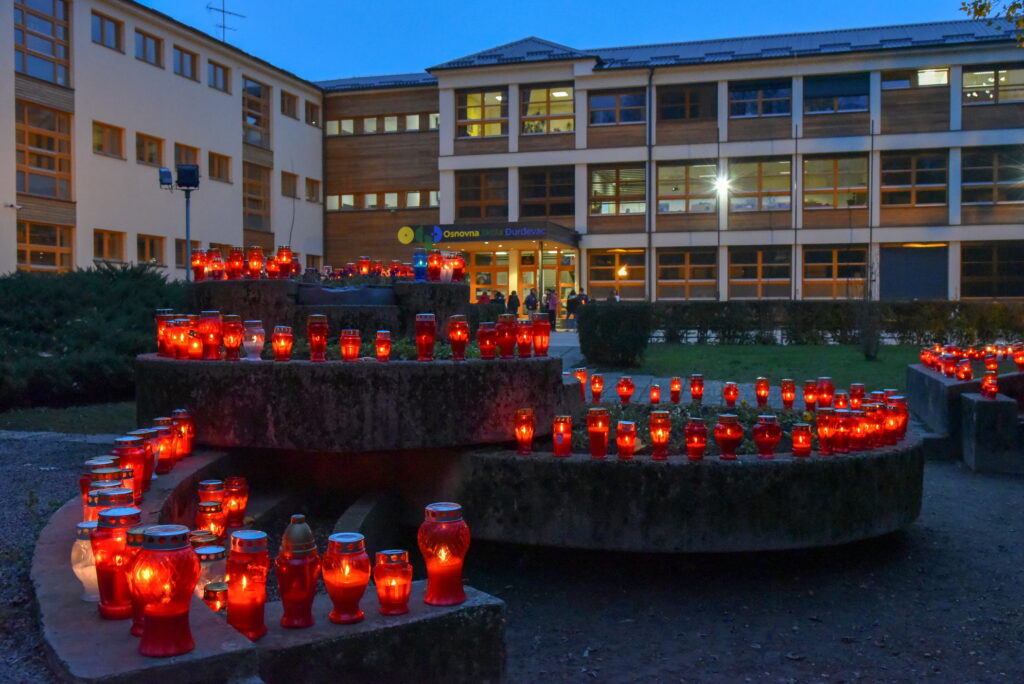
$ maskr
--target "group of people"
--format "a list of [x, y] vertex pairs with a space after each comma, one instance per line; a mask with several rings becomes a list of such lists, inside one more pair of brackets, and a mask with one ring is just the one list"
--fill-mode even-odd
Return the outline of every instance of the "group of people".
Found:
[[[492, 296], [485, 290], [478, 291], [477, 302], [481, 304], [499, 304], [504, 306], [506, 311], [518, 317], [522, 307], [525, 314], [532, 314], [542, 310], [549, 316], [553, 328], [559, 313], [560, 299], [556, 289], [547, 287], [542, 300], [538, 296], [535, 288], [531, 288], [521, 303], [517, 291], [512, 291], [507, 298], [499, 291], [495, 291]], [[578, 295], [575, 290], [571, 290], [566, 301], [567, 318], [570, 329], [574, 329], [576, 317], [579, 307], [587, 304], [589, 298], [582, 289]]]

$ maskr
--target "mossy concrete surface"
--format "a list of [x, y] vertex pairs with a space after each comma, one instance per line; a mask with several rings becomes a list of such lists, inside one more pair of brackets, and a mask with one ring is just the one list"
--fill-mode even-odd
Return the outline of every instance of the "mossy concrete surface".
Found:
[[658, 463], [646, 457], [625, 461], [612, 457], [597, 461], [585, 453], [557, 459], [550, 452], [521, 456], [509, 451], [474, 451], [464, 455], [459, 480], [452, 485], [451, 495], [469, 511], [488, 512], [471, 520], [474, 538], [529, 545], [644, 552], [727, 552], [781, 550], [835, 545], [883, 535], [909, 526], [920, 514], [924, 457], [920, 439], [909, 437], [897, 446], [839, 456], [795, 458], [785, 453], [770, 461], [743, 455], [736, 461], [709, 459], [693, 463], [678, 455]]
[[1024, 474], [1024, 445], [1021, 426], [1019, 422], [1017, 401], [999, 393], [993, 400], [976, 393], [965, 393], [959, 396], [962, 404], [962, 425], [961, 436], [964, 463], [973, 471], [1015, 474]]
[[513, 412], [522, 407], [534, 408], [538, 435], [550, 434], [552, 418], [556, 413], [582, 410], [577, 383], [563, 382], [560, 358], [415, 362], [411, 361], [310, 362], [306, 361], [273, 362], [181, 361], [143, 354], [136, 361], [138, 422], [144, 424], [181, 406], [195, 415], [198, 441], [208, 445], [344, 453], [463, 446], [513, 441]]

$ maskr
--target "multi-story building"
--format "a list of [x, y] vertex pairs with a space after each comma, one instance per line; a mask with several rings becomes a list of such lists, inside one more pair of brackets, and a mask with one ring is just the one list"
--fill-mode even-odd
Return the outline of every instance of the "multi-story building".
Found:
[[406, 258], [411, 242], [468, 250], [473, 293], [557, 286], [562, 296], [584, 287], [595, 298], [617, 290], [624, 299], [680, 300], [684, 299], [999, 298], [1024, 296], [1024, 56], [1008, 26], [960, 20], [952, 22], [581, 51], [532, 37], [442, 64], [423, 73], [325, 82], [325, 257], [333, 265], [363, 254]]
[[289, 243], [315, 266], [322, 256], [322, 95], [319, 87], [138, 3], [127, 0], [13, 0], [0, 15], [0, 35], [15, 37], [0, 53], [0, 72], [10, 75], [0, 81], [0, 156], [16, 161], [0, 168], [0, 273], [20, 269], [59, 271], [92, 265], [96, 261], [155, 263], [171, 277], [183, 277], [186, 263], [184, 196], [159, 188], [158, 168], [197, 163], [203, 179], [191, 202], [193, 246], [224, 248], [231, 245]]

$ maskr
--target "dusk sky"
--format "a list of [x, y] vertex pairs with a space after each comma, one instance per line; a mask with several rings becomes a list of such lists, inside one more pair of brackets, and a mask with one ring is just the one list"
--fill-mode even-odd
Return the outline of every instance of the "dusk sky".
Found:
[[[247, 18], [228, 17], [227, 42], [309, 80], [421, 71], [427, 67], [531, 35], [578, 48], [588, 48], [687, 41], [716, 38], [964, 19], [959, 0], [860, 0], [842, 3], [817, 0], [762, 1], [656, 0], [624, 3], [620, 0], [520, 0], [497, 3], [375, 1], [339, 2], [328, 0], [227, 0], [225, 9], [242, 14]], [[143, 0], [144, 3], [196, 28], [220, 37], [220, 14], [207, 9], [208, 4], [220, 6], [220, 0]]]

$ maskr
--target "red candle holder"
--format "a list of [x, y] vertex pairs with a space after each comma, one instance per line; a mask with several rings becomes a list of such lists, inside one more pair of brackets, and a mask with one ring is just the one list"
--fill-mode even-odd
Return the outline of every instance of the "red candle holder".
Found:
[[962, 359], [957, 363], [955, 378], [961, 381], [968, 381], [973, 379], [973, 373], [972, 364], [969, 359]]
[[[133, 474], [131, 481], [123, 481], [124, 486], [131, 489], [136, 503], [141, 502], [143, 498], [143, 486], [146, 456], [146, 450], [142, 436], [121, 436], [114, 440], [114, 446], [110, 453], [119, 458], [119, 463], [122, 468], [130, 468]], [[176, 442], [171, 442], [172, 453], [176, 446]], [[167, 423], [171, 422], [172, 418], [166, 418]]]
[[430, 282], [439, 282], [441, 279], [441, 272], [444, 265], [444, 258], [440, 250], [429, 250], [427, 257], [427, 280]]
[[202, 599], [205, 604], [213, 611], [218, 613], [226, 609], [228, 588], [226, 582], [211, 582], [204, 587]]
[[464, 282], [466, 261], [462, 253], [457, 253], [453, 259], [452, 270], [452, 282]]
[[999, 362], [997, 356], [993, 354], [989, 354], [985, 356], [983, 361], [985, 370], [988, 371], [997, 371]]
[[416, 315], [415, 324], [415, 334], [417, 350], [417, 360], [423, 362], [432, 361], [434, 357], [434, 349], [436, 338], [436, 325], [434, 313], [421, 313]]
[[187, 358], [190, 360], [202, 360], [204, 347], [202, 334], [199, 332], [194, 324], [190, 323], [187, 333]]
[[391, 348], [391, 338], [390, 331], [386, 330], [378, 330], [375, 337], [374, 346], [376, 358], [378, 362], [388, 362], [390, 358]]
[[773, 415], [760, 415], [753, 429], [753, 439], [758, 449], [759, 458], [766, 459], [770, 459], [774, 458], [774, 452], [782, 437], [782, 431], [775, 416]]
[[324, 584], [333, 606], [328, 617], [331, 622], [337, 624], [351, 624], [364, 620], [364, 613], [360, 607], [360, 602], [365, 593], [369, 581], [371, 569], [363, 535], [354, 533], [336, 533], [329, 536], [327, 549], [322, 562]]
[[572, 421], [571, 416], [565, 415], [556, 415], [553, 419], [553, 452], [555, 457], [567, 457], [571, 456], [572, 444]]
[[785, 410], [792, 410], [796, 396], [796, 388], [794, 380], [790, 379], [783, 379], [780, 383], [780, 391], [782, 403]]
[[342, 361], [347, 362], [353, 362], [358, 360], [361, 346], [361, 342], [360, 331], [356, 329], [346, 329], [341, 331], [339, 342]]
[[1024, 372], [1024, 346], [1017, 345], [1013, 347], [1012, 356], [1013, 361], [1016, 366], [1017, 372]]
[[240, 316], [236, 315], [225, 315], [223, 318], [222, 331], [223, 329], [222, 340], [225, 351], [225, 360], [230, 361], [240, 361], [240, 352], [244, 338], [244, 327]]
[[267, 630], [264, 619], [267, 575], [270, 567], [270, 561], [267, 549], [267, 536], [265, 532], [254, 530], [239, 530], [232, 533], [230, 552], [227, 562], [227, 581], [228, 587], [227, 610], [227, 622], [253, 642], [264, 636]]
[[608, 451], [608, 447], [610, 419], [608, 410], [603, 408], [589, 408], [586, 419], [589, 445], [592, 459], [604, 459]]
[[819, 451], [820, 455], [830, 455], [834, 453], [833, 437], [835, 432], [836, 426], [833, 409], [829, 408], [822, 408], [817, 413], [815, 422], [818, 435]]
[[593, 404], [599, 404], [601, 401], [601, 397], [603, 390], [603, 375], [594, 373], [591, 377], [590, 382], [591, 395]]
[[522, 408], [517, 410], [514, 416], [514, 431], [517, 444], [517, 453], [521, 455], [526, 455], [532, 453], [532, 444], [535, 428], [534, 410], [530, 408]]
[[531, 314], [533, 333], [533, 339], [534, 355], [538, 357], [546, 357], [547, 355], [550, 341], [551, 323], [547, 315], [541, 314]]
[[849, 432], [848, 441], [851, 451], [857, 452], [865, 450], [868, 446], [868, 436], [869, 430], [866, 425], [867, 417], [863, 410], [858, 410], [848, 409], [849, 413]]
[[690, 378], [690, 385], [691, 399], [694, 404], [701, 404], [704, 391], [704, 382], [702, 374], [692, 374]]
[[673, 404], [679, 404], [681, 400], [682, 385], [680, 377], [672, 377], [670, 380], [670, 402]]
[[264, 265], [264, 255], [262, 247], [257, 245], [253, 245], [248, 248], [246, 261], [247, 263], [247, 278], [256, 280], [260, 279]]
[[704, 419], [696, 417], [690, 417], [684, 430], [684, 436], [687, 452], [687, 456], [690, 461], [695, 461], [702, 460], [706, 451], [708, 434]]
[[209, 531], [217, 539], [219, 544], [223, 539], [226, 531], [227, 523], [226, 514], [220, 501], [202, 501], [198, 505], [194, 523], [195, 528]]
[[139, 653], [151, 657], [167, 657], [187, 653], [195, 647], [189, 624], [189, 614], [192, 596], [200, 571], [200, 564], [197, 556], [188, 543], [188, 529], [180, 525], [158, 525], [146, 529], [141, 550], [132, 565], [128, 580], [132, 595], [142, 606], [144, 618]]
[[285, 279], [290, 278], [292, 269], [291, 265], [293, 260], [293, 252], [289, 245], [283, 245], [278, 247], [275, 261], [279, 268], [278, 278]]
[[156, 343], [158, 356], [165, 357], [173, 356], [173, 352], [169, 348], [167, 333], [168, 322], [173, 319], [173, 311], [166, 309], [158, 309], [155, 314]]
[[469, 326], [465, 316], [460, 314], [449, 316], [448, 327], [448, 337], [452, 352], [453, 361], [461, 361], [465, 360], [465, 351], [469, 341]]
[[833, 408], [838, 409], [850, 409], [849, 397], [845, 391], [836, 391], [833, 396]]
[[215, 251], [211, 254], [208, 254], [207, 271], [210, 280], [226, 280], [226, 265], [222, 255], [219, 251]]
[[622, 376], [616, 384], [616, 389], [622, 405], [626, 405], [630, 403], [630, 400], [635, 390], [635, 386], [630, 376]]
[[223, 506], [226, 511], [226, 524], [228, 528], [235, 528], [243, 526], [249, 495], [249, 486], [246, 478], [239, 476], [234, 476], [224, 479], [224, 495]]
[[223, 503], [226, 493], [225, 485], [223, 481], [218, 479], [208, 479], [200, 481], [197, 488], [198, 496], [200, 502], [208, 502], [213, 501]]
[[139, 525], [128, 530], [126, 545], [132, 555], [126, 570], [128, 578], [129, 593], [132, 601], [132, 621], [130, 632], [132, 636], [141, 637], [143, 633], [143, 627], [145, 618], [143, 601], [137, 596], [132, 587], [132, 576], [134, 565], [137, 561], [143, 545], [144, 535], [147, 526]]
[[134, 503], [131, 489], [125, 488], [119, 480], [101, 481], [92, 483], [87, 494], [87, 503], [84, 512], [83, 519], [88, 522], [95, 522], [99, 520], [99, 515], [105, 511], [118, 508], [131, 507]]
[[847, 454], [850, 450], [850, 435], [852, 424], [850, 413], [848, 409], [835, 409], [832, 418], [833, 429], [831, 440], [833, 453], [838, 454]]
[[574, 368], [572, 373], [579, 385], [582, 403], [586, 403], [586, 391], [588, 376], [586, 368]]
[[477, 333], [477, 341], [480, 352], [481, 359], [487, 360], [491, 360], [495, 358], [497, 331], [496, 333], [495, 323], [491, 322], [480, 322]]
[[[909, 411], [905, 397], [901, 395], [894, 395], [889, 398], [887, 407], [891, 405], [896, 407], [896, 411], [898, 415], [897, 436], [898, 440], [904, 439], [909, 423]], [[998, 388], [992, 388], [997, 392]]]
[[188, 319], [179, 318], [173, 320], [168, 323], [168, 330], [166, 334], [170, 334], [170, 342], [173, 347], [173, 354], [175, 359], [189, 359], [189, 330], [190, 328]]
[[268, 279], [279, 279], [282, 277], [281, 273], [282, 269], [280, 264], [275, 257], [268, 257], [265, 262], [265, 266], [266, 274]]
[[725, 382], [723, 386], [723, 398], [727, 407], [734, 407], [739, 395], [737, 384], [731, 381], [729, 382]]
[[516, 340], [518, 356], [521, 358], [528, 358], [532, 356], [533, 333], [533, 325], [528, 319], [518, 320], [516, 326]]
[[[185, 445], [182, 444], [181, 433], [178, 427], [173, 416], [159, 417], [153, 419], [153, 426], [160, 431], [158, 434], [162, 444], [162, 448], [173, 457], [176, 464], [184, 455], [184, 451]], [[189, 438], [189, 453], [191, 450], [190, 445], [193, 440]]]
[[792, 426], [791, 436], [792, 442], [792, 453], [794, 457], [809, 457], [812, 443], [811, 425], [804, 423], [797, 423]]
[[88, 504], [88, 494], [90, 490], [90, 485], [97, 480], [93, 476], [93, 471], [100, 469], [104, 470], [108, 468], [115, 471], [119, 471], [119, 463], [116, 457], [107, 456], [105, 457], [95, 458], [86, 460], [83, 465], [83, 470], [80, 475], [78, 483], [83, 509], [83, 520], [85, 520], [84, 511]]
[[866, 394], [864, 383], [852, 383], [849, 388], [849, 397], [850, 407], [853, 409], [860, 409], [864, 402]]
[[155, 448], [157, 455], [156, 474], [164, 474], [170, 472], [179, 459], [177, 455], [177, 450], [176, 445], [179, 440], [175, 439], [174, 431], [173, 427], [157, 427], [151, 428], [151, 434], [155, 434], [157, 447]]
[[201, 249], [192, 249], [190, 265], [193, 273], [193, 280], [199, 282], [206, 279], [207, 263], [206, 252]]
[[357, 274], [361, 276], [366, 276], [370, 275], [371, 259], [366, 256], [358, 256], [356, 263]]
[[380, 613], [384, 615], [400, 615], [408, 612], [408, 602], [411, 591], [411, 586], [413, 570], [411, 565], [408, 561], [408, 551], [397, 549], [378, 551], [376, 555], [376, 562], [373, 572], [374, 582], [380, 606]]
[[742, 442], [744, 435], [744, 431], [735, 414], [721, 414], [714, 430], [714, 436], [721, 453], [720, 460], [737, 460], [736, 451]]
[[649, 432], [652, 449], [652, 460], [667, 460], [668, 456], [668, 449], [671, 432], [671, 421], [669, 411], [651, 411], [649, 419]]
[[236, 280], [241, 279], [245, 268], [245, 253], [241, 247], [232, 247], [226, 265], [226, 270], [227, 278], [231, 280]]
[[655, 405], [660, 404], [661, 394], [660, 385], [656, 384], [652, 384], [650, 388], [649, 393], [650, 404]]
[[762, 408], [766, 407], [770, 390], [770, 384], [768, 379], [764, 377], [757, 377], [754, 384], [755, 395], [758, 407]]
[[831, 408], [835, 389], [831, 377], [823, 376], [817, 379], [816, 389], [817, 401], [817, 406], [825, 408]]
[[307, 339], [310, 351], [310, 361], [315, 362], [325, 362], [329, 335], [329, 328], [326, 315], [320, 314], [310, 314], [307, 319]]
[[139, 524], [141, 516], [140, 509], [132, 507], [116, 507], [100, 512], [97, 527], [92, 533], [90, 539], [95, 561], [100, 599], [98, 606], [100, 616], [104, 619], [116, 620], [127, 619], [132, 616], [132, 606], [127, 577], [127, 566], [133, 555], [133, 550], [127, 547], [127, 530]]
[[466, 600], [462, 579], [463, 564], [470, 545], [470, 529], [463, 518], [461, 505], [450, 502], [438, 502], [425, 507], [424, 520], [418, 531], [418, 545], [425, 562], [427, 571], [427, 586], [425, 591], [424, 602], [430, 605], [441, 606], [459, 605]]
[[303, 514], [291, 515], [290, 522], [283, 535], [279, 554], [275, 561], [275, 566], [283, 608], [283, 613], [280, 623], [283, 628], [305, 628], [313, 625], [312, 605], [315, 595], [320, 572], [320, 561], [314, 536]]
[[282, 362], [286, 362], [290, 360], [292, 350], [293, 340], [292, 328], [289, 326], [275, 326], [272, 335], [271, 343], [275, 361]]
[[986, 371], [981, 381], [980, 394], [987, 399], [995, 399], [998, 393], [998, 379], [996, 371]]
[[619, 460], [631, 460], [634, 455], [635, 446], [637, 434], [635, 421], [618, 421], [616, 429], [616, 443]]
[[499, 314], [496, 326], [496, 343], [501, 359], [510, 359], [514, 357], [517, 340], [516, 330], [517, 326], [516, 316], [513, 314]]
[[956, 355], [949, 353], [945, 353], [941, 355], [940, 360], [941, 370], [944, 376], [952, 378], [955, 377], [957, 363], [958, 361]]

